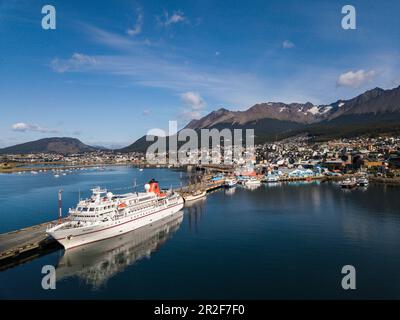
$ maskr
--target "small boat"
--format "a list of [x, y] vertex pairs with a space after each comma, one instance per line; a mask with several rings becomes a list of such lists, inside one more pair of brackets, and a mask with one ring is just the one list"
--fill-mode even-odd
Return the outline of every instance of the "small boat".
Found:
[[249, 179], [244, 182], [245, 185], [248, 186], [256, 186], [261, 184], [261, 181], [257, 179], [252, 177], [252, 178]]
[[348, 178], [344, 180], [340, 183], [340, 185], [342, 188], [346, 188], [348, 189], [353, 188], [357, 186], [357, 182], [356, 179], [352, 178], [353, 179]]
[[229, 188], [233, 187], [237, 185], [237, 180], [235, 179], [226, 179], [224, 185], [224, 187]]
[[55, 173], [54, 178], [59, 178], [60, 177], [57, 173], [56, 175]]
[[369, 185], [369, 181], [366, 177], [362, 177], [362, 178], [357, 179], [357, 185], [361, 187], [367, 187]]
[[139, 168], [139, 171], [142, 172], [143, 170], [143, 168]]
[[199, 190], [185, 196], [184, 197], [185, 202], [192, 201], [194, 201], [205, 197], [206, 195], [206, 191]]
[[262, 180], [265, 182], [279, 182], [279, 177], [275, 175], [267, 175], [269, 176], [264, 176], [266, 177]]
[[237, 177], [237, 183], [242, 185], [246, 184], [244, 183], [250, 178], [246, 177], [241, 176]]

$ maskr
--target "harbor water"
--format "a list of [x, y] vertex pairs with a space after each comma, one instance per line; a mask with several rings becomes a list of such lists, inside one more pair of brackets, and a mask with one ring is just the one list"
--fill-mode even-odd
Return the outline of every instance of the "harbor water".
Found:
[[[400, 188], [381, 185], [371, 185], [367, 188], [344, 190], [334, 183], [298, 182], [294, 183], [269, 183], [254, 189], [240, 187], [212, 192], [205, 199], [194, 202], [173, 216], [125, 235], [66, 252], [60, 249], [0, 272], [0, 298], [63, 299], [187, 299], [195, 298], [218, 299], [366, 299], [400, 298]], [[180, 172], [164, 169], [146, 169], [142, 171], [129, 167], [106, 167], [70, 172], [55, 178], [53, 173], [0, 174], [0, 232], [5, 232], [57, 218], [57, 191], [62, 188], [64, 212], [75, 205], [79, 197], [89, 197], [91, 187], [100, 185], [116, 193], [129, 192], [136, 183], [138, 191], [150, 178], [156, 178], [164, 188], [179, 187], [182, 180]], [[56, 267], [56, 290], [42, 290], [42, 268], [45, 264]], [[341, 272], [344, 265], [353, 265], [356, 271], [356, 290], [344, 290], [340, 284], [344, 276]]]

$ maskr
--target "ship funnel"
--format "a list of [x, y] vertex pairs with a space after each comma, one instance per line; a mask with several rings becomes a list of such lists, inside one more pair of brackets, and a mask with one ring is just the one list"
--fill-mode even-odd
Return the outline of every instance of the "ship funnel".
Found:
[[[148, 183], [149, 187], [148, 192], [152, 192], [159, 196], [165, 196], [165, 194], [161, 192], [158, 182], [154, 179], [153, 179]], [[147, 192], [147, 189], [146, 190]]]

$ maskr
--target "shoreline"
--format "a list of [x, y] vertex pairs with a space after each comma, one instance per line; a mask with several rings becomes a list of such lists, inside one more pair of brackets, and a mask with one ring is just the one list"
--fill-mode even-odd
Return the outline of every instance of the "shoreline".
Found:
[[[182, 167], [171, 167], [167, 165], [153, 165], [146, 163], [139, 163], [125, 162], [111, 163], [107, 162], [99, 163], [77, 164], [68, 164], [65, 162], [60, 162], [56, 164], [36, 163], [24, 163], [19, 166], [15, 166], [7, 168], [0, 167], [0, 174], [9, 174], [35, 171], [37, 172], [41, 170], [45, 172], [49, 171], [66, 170], [88, 168], [120, 166], [128, 166], [142, 168], [182, 169]], [[357, 176], [357, 173], [353, 174], [344, 174], [341, 176], [321, 176], [306, 178], [289, 178], [287, 177], [277, 182], [320, 180], [321, 182], [328, 181], [338, 181]], [[382, 184], [393, 186], [400, 186], [400, 177], [389, 178], [385, 177], [368, 176], [368, 178], [371, 183]], [[28, 165], [38, 165], [38, 167], [22, 167]]]
[[[120, 163], [122, 162], [114, 163], [105, 162], [101, 163], [75, 164], [68, 164], [64, 162], [47, 164], [43, 163], [25, 163], [18, 166], [8, 167], [9, 168], [0, 167], [0, 174], [9, 174], [21, 172], [42, 171], [65, 170], [74, 169], [89, 168], [98, 167], [125, 166], [129, 166], [143, 168], [163, 168], [172, 169], [178, 167], [171, 167], [158, 165], [158, 166], [145, 163], [134, 163], [128, 162]], [[23, 167], [29, 165], [37, 165], [37, 167]]]

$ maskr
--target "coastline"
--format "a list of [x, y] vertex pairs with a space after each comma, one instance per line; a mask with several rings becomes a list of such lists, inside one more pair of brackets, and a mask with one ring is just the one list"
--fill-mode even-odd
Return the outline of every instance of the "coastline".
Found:
[[[5, 168], [0, 166], [0, 174], [9, 174], [21, 172], [26, 172], [42, 170], [42, 171], [63, 170], [77, 169], [86, 168], [100, 167], [121, 166], [127, 166], [149, 168], [168, 168], [168, 166], [155, 165], [151, 165], [147, 163], [118, 162], [113, 163], [107, 162], [99, 162], [83, 164], [68, 164], [65, 162], [60, 162], [56, 163], [49, 164], [45, 163], [23, 163], [19, 165]], [[37, 167], [25, 167], [28, 166], [32, 166], [37, 164]]]

